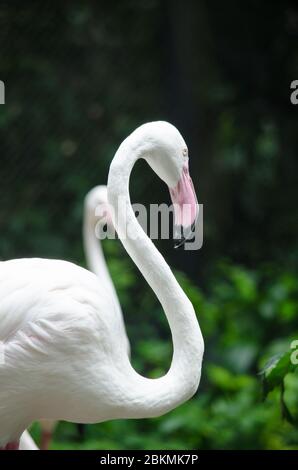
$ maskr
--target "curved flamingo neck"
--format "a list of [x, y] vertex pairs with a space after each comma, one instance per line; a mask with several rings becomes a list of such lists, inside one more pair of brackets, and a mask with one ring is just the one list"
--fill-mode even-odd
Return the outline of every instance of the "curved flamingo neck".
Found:
[[[169, 372], [163, 378], [152, 380], [143, 378], [131, 369], [130, 380], [133, 380], [134, 390], [126, 403], [129, 412], [128, 417], [140, 417], [155, 416], [166, 412], [191, 397], [196, 390], [200, 381], [201, 367], [204, 345], [203, 340], [193, 307], [191, 303], [181, 288], [163, 257], [159, 252], [138, 223], [132, 210], [129, 193], [129, 180], [132, 169], [136, 161], [149, 153], [151, 143], [144, 142], [140, 145], [129, 136], [119, 148], [111, 164], [108, 181], [108, 199], [113, 209], [114, 226], [124, 247], [151, 287], [161, 303], [168, 320], [172, 334], [174, 354]], [[134, 398], [131, 408], [128, 401]]]

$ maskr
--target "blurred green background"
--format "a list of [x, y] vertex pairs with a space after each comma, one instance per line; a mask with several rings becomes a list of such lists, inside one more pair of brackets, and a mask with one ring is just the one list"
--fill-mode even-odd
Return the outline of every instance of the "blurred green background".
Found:
[[[298, 108], [290, 103], [290, 83], [298, 77], [298, 7], [295, 1], [203, 1], [129, 0], [113, 2], [75, 0], [62, 2], [0, 2], [0, 78], [6, 84], [6, 104], [0, 107], [1, 164], [0, 225], [0, 259], [36, 256], [68, 259], [85, 266], [81, 235], [83, 198], [94, 185], [105, 183], [110, 162], [119, 144], [136, 127], [146, 121], [161, 119], [170, 121], [178, 127], [189, 146], [191, 171], [200, 203], [204, 203], [204, 246], [197, 252], [173, 251], [171, 240], [157, 243], [195, 307], [206, 343], [202, 380], [197, 395], [189, 402], [161, 418], [149, 420], [114, 421], [86, 427], [84, 439], [78, 440], [75, 425], [60, 422], [51, 448], [110, 449], [298, 449], [298, 371], [290, 361], [291, 341], [298, 338], [297, 236]], [[170, 332], [161, 307], [118, 241], [106, 241], [104, 247], [123, 310], [132, 348], [132, 359], [137, 370], [151, 377], [162, 375], [169, 367], [171, 356]], [[131, 182], [132, 202], [170, 202], [167, 190], [144, 162], [139, 162], [134, 170]], [[39, 440], [39, 426], [34, 424], [31, 432]]]

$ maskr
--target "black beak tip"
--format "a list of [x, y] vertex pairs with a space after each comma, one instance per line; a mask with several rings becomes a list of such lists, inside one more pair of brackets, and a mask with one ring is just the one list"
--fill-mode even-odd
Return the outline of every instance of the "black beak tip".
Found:
[[[182, 233], [180, 232], [181, 237], [180, 238], [176, 238], [174, 244], [174, 248], [177, 249], [178, 249], [183, 247], [185, 243], [189, 238], [188, 236], [184, 236], [183, 231], [182, 229]], [[195, 220], [191, 225], [190, 232], [190, 234], [194, 234], [195, 230], [196, 222]]]
[[177, 240], [175, 240], [174, 247], [174, 249], [178, 249], [183, 247], [185, 243], [186, 240], [183, 236], [181, 239]]

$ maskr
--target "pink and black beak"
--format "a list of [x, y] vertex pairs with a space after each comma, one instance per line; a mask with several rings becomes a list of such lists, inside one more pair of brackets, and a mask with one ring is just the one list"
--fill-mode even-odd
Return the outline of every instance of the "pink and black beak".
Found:
[[174, 209], [174, 218], [175, 228], [174, 235], [175, 243], [174, 247], [177, 248], [183, 246], [186, 241], [191, 239], [194, 235], [195, 226], [198, 218], [199, 207], [192, 180], [189, 174], [188, 164], [184, 164], [182, 175], [176, 186], [170, 189], [170, 193]]

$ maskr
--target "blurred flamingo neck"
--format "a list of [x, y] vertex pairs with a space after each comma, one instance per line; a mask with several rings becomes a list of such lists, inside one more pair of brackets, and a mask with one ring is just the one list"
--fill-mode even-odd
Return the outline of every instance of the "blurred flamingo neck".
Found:
[[86, 256], [89, 269], [97, 275], [102, 281], [106, 283], [108, 288], [112, 288], [112, 281], [108, 270], [106, 264], [105, 259], [100, 240], [97, 239], [95, 231], [95, 227], [93, 223], [88, 219], [88, 214], [84, 214], [83, 233], [83, 237], [84, 249]]

